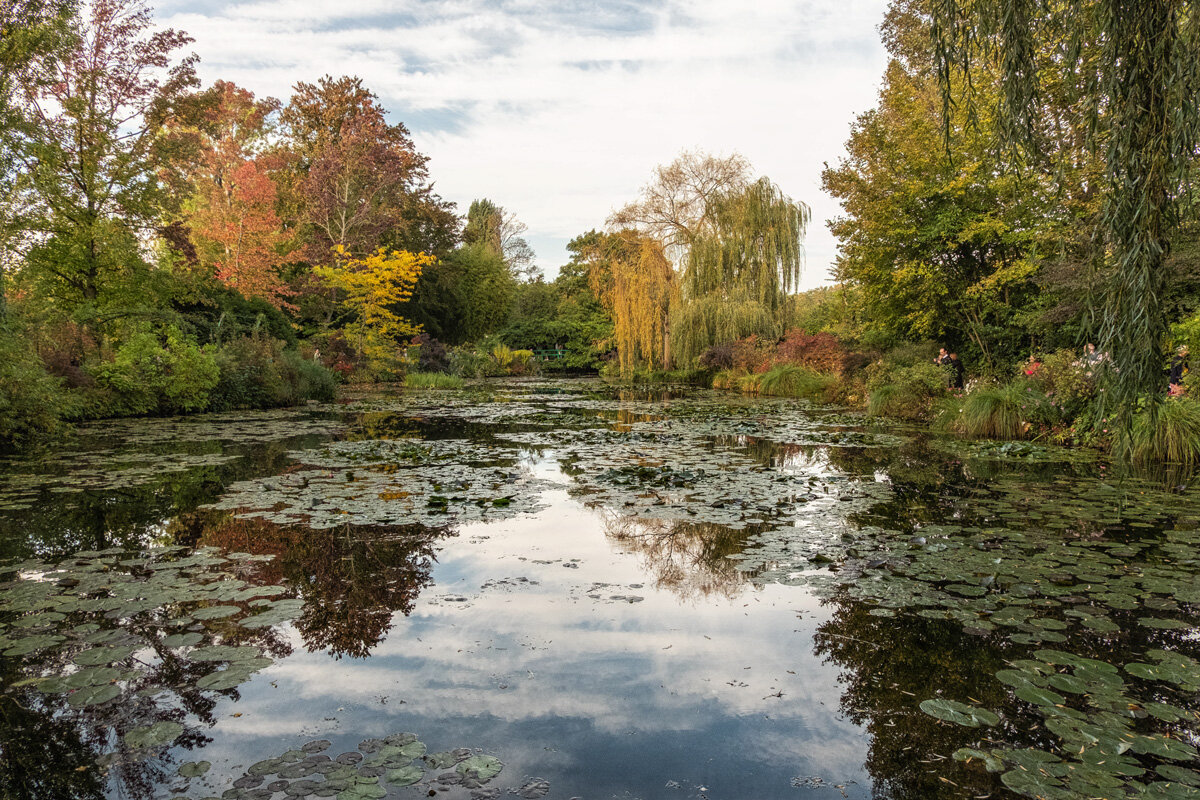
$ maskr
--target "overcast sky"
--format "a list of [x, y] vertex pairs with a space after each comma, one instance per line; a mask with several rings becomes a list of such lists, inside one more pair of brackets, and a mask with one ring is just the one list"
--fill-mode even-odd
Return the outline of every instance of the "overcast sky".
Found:
[[348, 3], [325, 0], [171, 0], [157, 4], [157, 22], [191, 33], [205, 84], [219, 78], [286, 101], [295, 82], [348, 74], [360, 76], [396, 120], [409, 127], [418, 150], [431, 157], [430, 171], [438, 192], [464, 212], [473, 198], [486, 197], [514, 212], [529, 228], [527, 236], [549, 278], [566, 259], [565, 244], [576, 235], [602, 226], [610, 212], [635, 198], [656, 165], [670, 162], [684, 149], [741, 154], [791, 196], [813, 207], [803, 287], [824, 284], [837, 247], [825, 224], [839, 206], [819, 189], [822, 165], [838, 161], [855, 114], [874, 106], [886, 58], [877, 34], [887, 0], [753, 0], [746, 5], [730, 0], [357, 0]]

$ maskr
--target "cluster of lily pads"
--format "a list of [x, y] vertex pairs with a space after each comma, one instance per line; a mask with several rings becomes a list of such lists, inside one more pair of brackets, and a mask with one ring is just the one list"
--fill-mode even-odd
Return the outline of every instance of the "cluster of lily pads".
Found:
[[[339, 800], [377, 800], [388, 795], [389, 789], [409, 786], [425, 781], [431, 795], [455, 786], [478, 790], [502, 772], [503, 764], [497, 758], [465, 749], [433, 753], [413, 733], [396, 733], [383, 738], [363, 740], [355, 749], [333, 756], [326, 753], [333, 745], [330, 740], [313, 740], [300, 747], [252, 764], [221, 793], [220, 800], [270, 800], [274, 798], [335, 797]], [[209, 761], [184, 763], [178, 770], [180, 777], [197, 780], [198, 788], [223, 785], [211, 778]], [[188, 795], [178, 795], [172, 800], [187, 800]]]
[[517, 454], [510, 449], [485, 447], [465, 440], [438, 440], [416, 443], [410, 440], [364, 440], [333, 443], [318, 449], [290, 453], [294, 460], [317, 468], [295, 470], [281, 475], [238, 482], [228, 487], [226, 495], [208, 507], [233, 511], [239, 518], [261, 518], [280, 524], [301, 524], [317, 530], [346, 525], [381, 525], [422, 524], [435, 527], [451, 521], [464, 522], [497, 520], [521, 513], [532, 513], [544, 507], [539, 500], [541, 482], [514, 466]]
[[[1189, 657], [1162, 650], [1148, 651], [1145, 662], [1132, 662], [1121, 669], [1107, 662], [1053, 649], [1042, 649], [998, 672], [996, 677], [1011, 688], [1016, 698], [1032, 706], [1043, 717], [1045, 728], [1062, 742], [1057, 753], [1031, 748], [1018, 749], [982, 746], [961, 748], [953, 754], [958, 761], [981, 763], [990, 772], [1001, 773], [1001, 782], [1017, 793], [1049, 800], [1069, 800], [1080, 797], [1129, 798], [1200, 798], [1200, 773], [1192, 768], [1200, 755], [1185, 739], [1200, 720], [1200, 713], [1170, 703], [1142, 698], [1180, 690], [1191, 695], [1200, 690], [1200, 663]], [[947, 699], [930, 699], [919, 704], [922, 711], [941, 720], [969, 727], [996, 726], [1002, 721], [994, 712]], [[1153, 720], [1172, 729], [1165, 733], [1146, 732], [1141, 720]], [[1129, 686], [1127, 678], [1136, 678], [1141, 686]]]
[[[149, 698], [163, 692], [231, 690], [274, 662], [256, 642], [271, 628], [298, 615], [303, 601], [281, 597], [289, 592], [284, 586], [259, 586], [237, 575], [254, 571], [254, 562], [271, 558], [243, 553], [221, 555], [213, 548], [166, 547], [134, 554], [120, 549], [80, 552], [61, 564], [27, 561], [0, 568], [7, 578], [0, 586], [0, 651], [24, 676], [7, 687], [6, 692], [35, 691], [53, 705], [61, 697], [68, 708], [102, 710], [121, 698]], [[184, 728], [173, 720], [135, 727], [124, 734], [125, 744], [137, 750], [171, 743]]]

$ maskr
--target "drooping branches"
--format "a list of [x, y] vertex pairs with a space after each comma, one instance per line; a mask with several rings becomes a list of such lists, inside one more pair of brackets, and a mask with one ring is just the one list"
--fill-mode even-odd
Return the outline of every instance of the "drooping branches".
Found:
[[[1140, 398], [1159, 398], [1163, 389], [1164, 346], [1169, 322], [1162, 303], [1167, 286], [1163, 265], [1180, 218], [1180, 200], [1188, 190], [1200, 129], [1200, 8], [1191, 0], [935, 0], [932, 4], [935, 61], [947, 109], [979, 60], [998, 57], [1002, 86], [997, 109], [1006, 138], [1035, 163], [1052, 133], [1065, 127], [1086, 132], [1086, 146], [1104, 159], [1102, 212], [1096, 217], [1096, 241], [1104, 280], [1102, 294], [1092, 305], [1101, 347], [1111, 355], [1110, 394], [1126, 419]], [[1076, 100], [1048, 115], [1038, 99], [1046, 87], [1070, 87]], [[1035, 54], [1049, 50], [1053, 57], [1038, 59]]]

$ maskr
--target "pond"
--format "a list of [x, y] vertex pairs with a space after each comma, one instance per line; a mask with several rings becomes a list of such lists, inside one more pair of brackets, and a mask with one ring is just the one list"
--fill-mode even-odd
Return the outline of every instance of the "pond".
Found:
[[0, 796], [8, 798], [468, 798], [1200, 798], [1196, 745], [1200, 744], [1200, 491], [1183, 475], [1117, 476], [1091, 454], [1026, 443], [958, 442], [829, 407], [692, 390], [617, 390], [592, 381], [525, 381], [445, 392], [376, 394], [293, 410], [115, 422], [84, 429], [68, 450], [0, 463]]

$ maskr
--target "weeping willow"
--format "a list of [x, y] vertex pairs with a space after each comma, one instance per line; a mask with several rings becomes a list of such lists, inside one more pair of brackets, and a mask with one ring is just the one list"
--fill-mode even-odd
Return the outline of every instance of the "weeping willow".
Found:
[[674, 271], [665, 256], [661, 243], [627, 229], [604, 239], [600, 252], [590, 254], [592, 262], [603, 267], [590, 269], [589, 277], [593, 291], [612, 316], [614, 323], [614, 335], [621, 373], [628, 376], [636, 366], [647, 365], [651, 369], [668, 367], [671, 362], [670, 312], [677, 289]]
[[797, 287], [803, 264], [803, 238], [811, 215], [807, 205], [790, 199], [765, 176], [742, 190], [715, 198], [710, 207], [710, 223], [691, 240], [680, 282], [680, 303], [671, 316], [671, 333], [676, 359], [690, 364], [709, 346], [755, 334], [772, 340], [781, 334], [783, 311], [788, 294]]
[[[1047, 79], [1076, 87], [1078, 99], [1067, 122], [1087, 132], [1088, 147], [1104, 162], [1103, 206], [1095, 228], [1102, 287], [1090, 306], [1096, 340], [1111, 357], [1107, 395], [1126, 432], [1138, 403], [1148, 403], [1153, 416], [1165, 389], [1163, 374], [1169, 322], [1163, 303], [1167, 277], [1163, 265], [1181, 217], [1181, 203], [1188, 197], [1200, 127], [1200, 3], [1193, 0], [931, 0], [934, 61], [941, 79], [945, 112], [955, 96], [971, 97], [971, 64], [982, 59], [998, 60], [1003, 80], [998, 111], [1007, 140], [1035, 163], [1048, 114], [1040, 113], [1040, 88]], [[1036, 54], [1049, 50], [1055, 57], [1039, 60]]]

